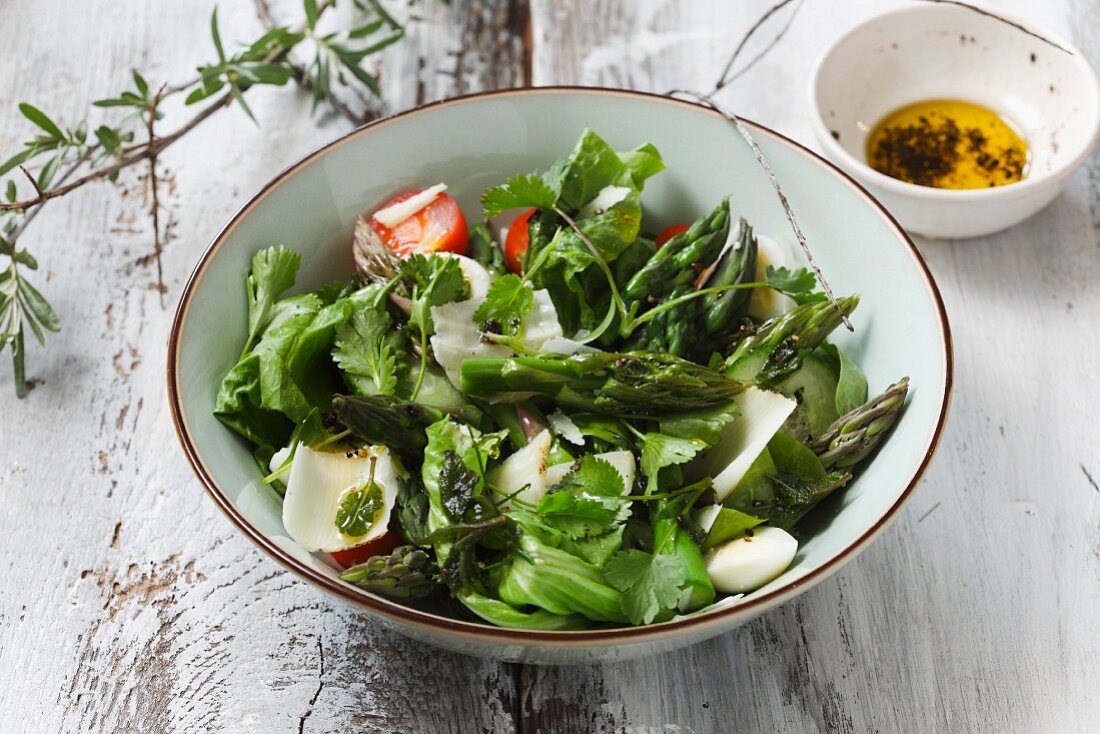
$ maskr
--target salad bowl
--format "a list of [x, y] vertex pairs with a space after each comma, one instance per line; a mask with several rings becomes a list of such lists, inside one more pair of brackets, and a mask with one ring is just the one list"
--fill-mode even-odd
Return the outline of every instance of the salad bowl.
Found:
[[243, 534], [281, 564], [317, 588], [359, 608], [392, 630], [451, 650], [503, 660], [553, 664], [610, 661], [663, 652], [719, 635], [790, 599], [837, 571], [885, 528], [917, 486], [936, 448], [946, 417], [952, 380], [952, 352], [947, 318], [939, 292], [916, 248], [893, 218], [854, 180], [804, 147], [764, 127], [748, 123], [790, 201], [825, 276], [837, 294], [859, 293], [863, 306], [853, 317], [854, 332], [838, 331], [833, 341], [861, 364], [871, 385], [884, 386], [903, 375], [910, 377], [910, 398], [890, 439], [850, 485], [814, 510], [790, 568], [764, 587], [697, 612], [644, 626], [563, 631], [506, 629], [409, 607], [342, 582], [338, 570], [294, 542], [283, 525], [279, 497], [263, 482], [249, 447], [211, 413], [223, 377], [238, 359], [247, 334], [248, 306], [243, 285], [256, 250], [283, 243], [302, 254], [294, 293], [314, 289], [353, 272], [351, 240], [357, 217], [380, 206], [395, 192], [440, 180], [467, 214], [479, 211], [479, 194], [515, 173], [544, 169], [588, 127], [600, 131], [620, 150], [651, 141], [660, 151], [668, 168], [645, 189], [646, 218], [661, 227], [693, 218], [723, 197], [762, 234], [790, 245], [795, 240], [767, 175], [732, 125], [717, 112], [695, 104], [644, 93], [587, 88], [540, 88], [486, 93], [436, 103], [367, 125], [317, 150], [276, 176], [232, 217], [203, 254], [183, 292], [169, 338], [167, 377], [171, 410], [182, 448], [211, 498]]

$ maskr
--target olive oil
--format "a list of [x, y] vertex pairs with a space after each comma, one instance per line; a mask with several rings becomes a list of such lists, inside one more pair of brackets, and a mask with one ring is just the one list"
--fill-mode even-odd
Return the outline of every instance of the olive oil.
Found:
[[1029, 158], [1028, 143], [996, 112], [983, 106], [962, 100], [939, 99], [910, 104], [889, 114], [875, 126], [868, 138], [867, 159], [872, 168], [894, 178], [919, 185], [949, 189], [972, 189], [999, 186], [1020, 181], [1026, 174]]

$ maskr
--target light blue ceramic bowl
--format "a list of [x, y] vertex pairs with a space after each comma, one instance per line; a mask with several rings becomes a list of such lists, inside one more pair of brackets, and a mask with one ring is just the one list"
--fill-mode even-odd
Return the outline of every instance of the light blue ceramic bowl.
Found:
[[791, 569], [770, 585], [732, 604], [697, 615], [647, 627], [578, 632], [515, 631], [435, 616], [365, 593], [340, 581], [333, 570], [297, 547], [282, 528], [279, 498], [259, 483], [259, 473], [244, 442], [215, 420], [211, 412], [220, 380], [235, 361], [246, 333], [244, 280], [256, 249], [283, 242], [304, 254], [298, 288], [310, 289], [353, 272], [349, 243], [355, 219], [401, 190], [442, 180], [470, 216], [476, 217], [480, 192], [516, 173], [542, 169], [573, 146], [583, 128], [591, 127], [617, 147], [628, 148], [649, 140], [659, 148], [669, 167], [648, 185], [643, 199], [651, 226], [687, 221], [708, 210], [726, 193], [758, 232], [792, 242], [788, 225], [767, 177], [729, 122], [705, 107], [642, 93], [578, 88], [549, 88], [489, 93], [431, 105], [363, 127], [313, 153], [275, 177], [227, 223], [200, 260], [183, 293], [170, 338], [167, 375], [170, 401], [181, 444], [209, 495], [245, 535], [282, 564], [318, 588], [360, 608], [396, 631], [449, 649], [506, 660], [555, 663], [623, 659], [674, 649], [720, 634], [788, 600], [839, 569], [885, 527], [917, 485], [930, 460], [944, 424], [952, 377], [950, 336], [939, 291], [915, 247], [893, 218], [851, 178], [803, 147], [761, 126], [750, 126], [788, 195], [823, 270], [838, 294], [859, 293], [863, 301], [854, 319], [856, 334], [840, 333], [837, 341], [862, 364], [874, 391], [907, 374], [911, 377], [910, 401], [889, 442], [841, 496], [819, 508]]

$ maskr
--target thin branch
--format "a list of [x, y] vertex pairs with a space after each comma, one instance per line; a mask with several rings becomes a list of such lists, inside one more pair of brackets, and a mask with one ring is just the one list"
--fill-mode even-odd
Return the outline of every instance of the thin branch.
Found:
[[760, 27], [776, 12], [789, 4], [793, 0], [783, 0], [758, 19], [743, 38], [723, 69], [722, 76], [714, 88], [712, 94], [716, 93], [729, 84], [733, 83], [749, 71], [769, 53], [782, 39], [787, 33], [804, 4], [804, 0], [799, 0], [781, 29], [761, 51], [734, 74], [730, 75], [734, 63], [755, 31]]
[[[157, 156], [179, 139], [219, 110], [231, 104], [234, 99], [233, 92], [228, 92], [206, 107], [180, 128], [168, 136], [156, 138], [143, 146], [136, 147], [133, 153], [124, 156], [113, 164], [87, 174], [66, 185], [58, 186], [42, 192], [34, 198], [7, 203], [0, 203], [0, 212], [25, 210], [31, 207], [39, 206], [50, 200], [63, 196], [74, 190], [94, 181], [103, 179], [130, 166]], [[289, 53], [290, 48], [280, 48], [263, 57], [265, 62], [270, 63], [285, 61]], [[320, 2], [318, 6], [318, 16], [330, 7], [330, 2]]]
[[[162, 253], [162, 245], [160, 236], [158, 180], [156, 171], [157, 155], [155, 151], [149, 158], [149, 167], [150, 175], [149, 180], [151, 195], [151, 207], [150, 211], [152, 220], [154, 243], [154, 256], [157, 278], [157, 288], [161, 307], [164, 308], [166, 287], [163, 280]], [[158, 106], [166, 89], [166, 85], [162, 85], [154, 97], [148, 111], [147, 126], [150, 147], [156, 139], [154, 128]]]
[[785, 215], [810, 266], [833, 308], [839, 313], [844, 324], [850, 331], [855, 331], [847, 315], [838, 303], [830, 286], [812, 254], [805, 236], [783, 191], [774, 172], [755, 139], [739, 117], [719, 106], [711, 96], [687, 90], [674, 90], [669, 94], [679, 94], [688, 96], [710, 107], [721, 114], [734, 125], [739, 133], [749, 146], [757, 161], [767, 174], [784, 211]]
[[[357, 113], [348, 105], [330, 94], [328, 101], [333, 109], [357, 127], [378, 117], [372, 112], [364, 100], [364, 110], [362, 114]], [[269, 31], [278, 27], [271, 13], [270, 6], [266, 0], [253, 0], [257, 16], [264, 28]], [[306, 91], [312, 92], [315, 86], [313, 81], [308, 75], [304, 66], [288, 58], [287, 62], [293, 71], [295, 82]]]
[[[19, 223], [9, 236], [9, 241], [13, 243], [17, 240], [41, 210], [44, 203], [40, 203], [29, 210], [22, 218]], [[85, 150], [84, 154], [77, 159], [57, 180], [58, 185], [62, 184], [66, 181], [85, 163], [90, 159], [94, 152], [98, 149], [99, 145], [96, 144]]]
[[795, 8], [784, 27], [768, 46], [732, 78], [728, 78], [731, 71], [736, 61], [755, 32], [761, 27], [776, 13], [795, 0], [782, 0], [764, 13], [749, 29], [743, 37], [728, 60], [714, 87], [712, 94], [718, 92], [725, 86], [746, 72], [766, 55], [778, 42], [786, 32], [802, 4]]
[[8, 203], [0, 204], [0, 211], [23, 210], [62, 196], [91, 182], [106, 178], [123, 169], [157, 155], [167, 148], [188, 132], [220, 109], [232, 102], [233, 98], [232, 93], [227, 93], [194, 117], [190, 121], [168, 136], [162, 137], [141, 147], [140, 151], [122, 158], [112, 165], [98, 169], [67, 184], [55, 187], [42, 192], [35, 198]]
[[254, 0], [255, 10], [258, 18], [266, 30], [270, 31], [277, 27], [271, 14], [270, 7], [265, 0]]
[[26, 168], [25, 166], [21, 165], [18, 167], [21, 171], [31, 183], [38, 196], [42, 196], [42, 190], [36, 180], [32, 175]]
[[1016, 22], [985, 9], [959, 0], [917, 0], [915, 1], [952, 5], [964, 8], [980, 15], [988, 17], [1010, 26], [1054, 48], [1070, 55], [1074, 55], [1072, 51]]

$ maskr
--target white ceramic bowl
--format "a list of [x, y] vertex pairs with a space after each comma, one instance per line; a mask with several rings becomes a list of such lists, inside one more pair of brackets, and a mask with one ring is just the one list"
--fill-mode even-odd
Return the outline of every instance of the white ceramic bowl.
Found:
[[[892, 11], [872, 18], [842, 35], [820, 58], [811, 77], [809, 93], [813, 129], [827, 155], [871, 190], [907, 229], [930, 237], [961, 238], [990, 234], [1023, 221], [1052, 201], [1086, 158], [1100, 134], [1100, 92], [1095, 74], [1083, 55], [1060, 37], [1025, 21], [998, 14], [1060, 45], [1064, 51], [1005, 23], [967, 8], [943, 4], [926, 4]], [[1023, 181], [990, 189], [946, 190], [906, 183], [873, 170], [866, 164], [866, 138], [876, 122], [905, 104], [936, 98], [965, 99], [995, 110], [1017, 127], [1031, 148], [1031, 165]]]
[[643, 93], [597, 89], [541, 88], [490, 93], [433, 104], [373, 123], [319, 149], [275, 177], [234, 215], [203, 255], [183, 293], [170, 337], [167, 374], [170, 404], [182, 446], [212, 498], [249, 539], [308, 582], [358, 607], [396, 631], [457, 651], [525, 662], [573, 663], [615, 660], [666, 651], [720, 634], [797, 595], [840, 568], [884, 528], [916, 486], [930, 460], [944, 423], [952, 377], [949, 328], [939, 292], [912, 242], [881, 206], [850, 178], [803, 147], [763, 127], [748, 123], [784, 188], [821, 265], [837, 293], [862, 295], [853, 333], [837, 330], [835, 342], [858, 360], [875, 391], [908, 374], [912, 387], [905, 410], [888, 441], [845, 490], [826, 500], [799, 529], [802, 542], [791, 568], [765, 587], [716, 609], [649, 626], [575, 631], [511, 630], [415, 608], [361, 591], [340, 580], [332, 567], [293, 542], [282, 525], [280, 499], [261, 479], [249, 447], [211, 414], [220, 382], [238, 358], [248, 322], [244, 283], [255, 250], [282, 242], [303, 254], [297, 289], [311, 289], [352, 273], [351, 236], [356, 218], [402, 190], [427, 181], [444, 181], [473, 222], [480, 209], [479, 194], [515, 173], [546, 169], [590, 126], [621, 150], [650, 140], [660, 151], [669, 167], [645, 187], [646, 218], [656, 229], [695, 218], [727, 194], [757, 231], [791, 243], [789, 226], [767, 177], [740, 136], [720, 114], [699, 105]]

